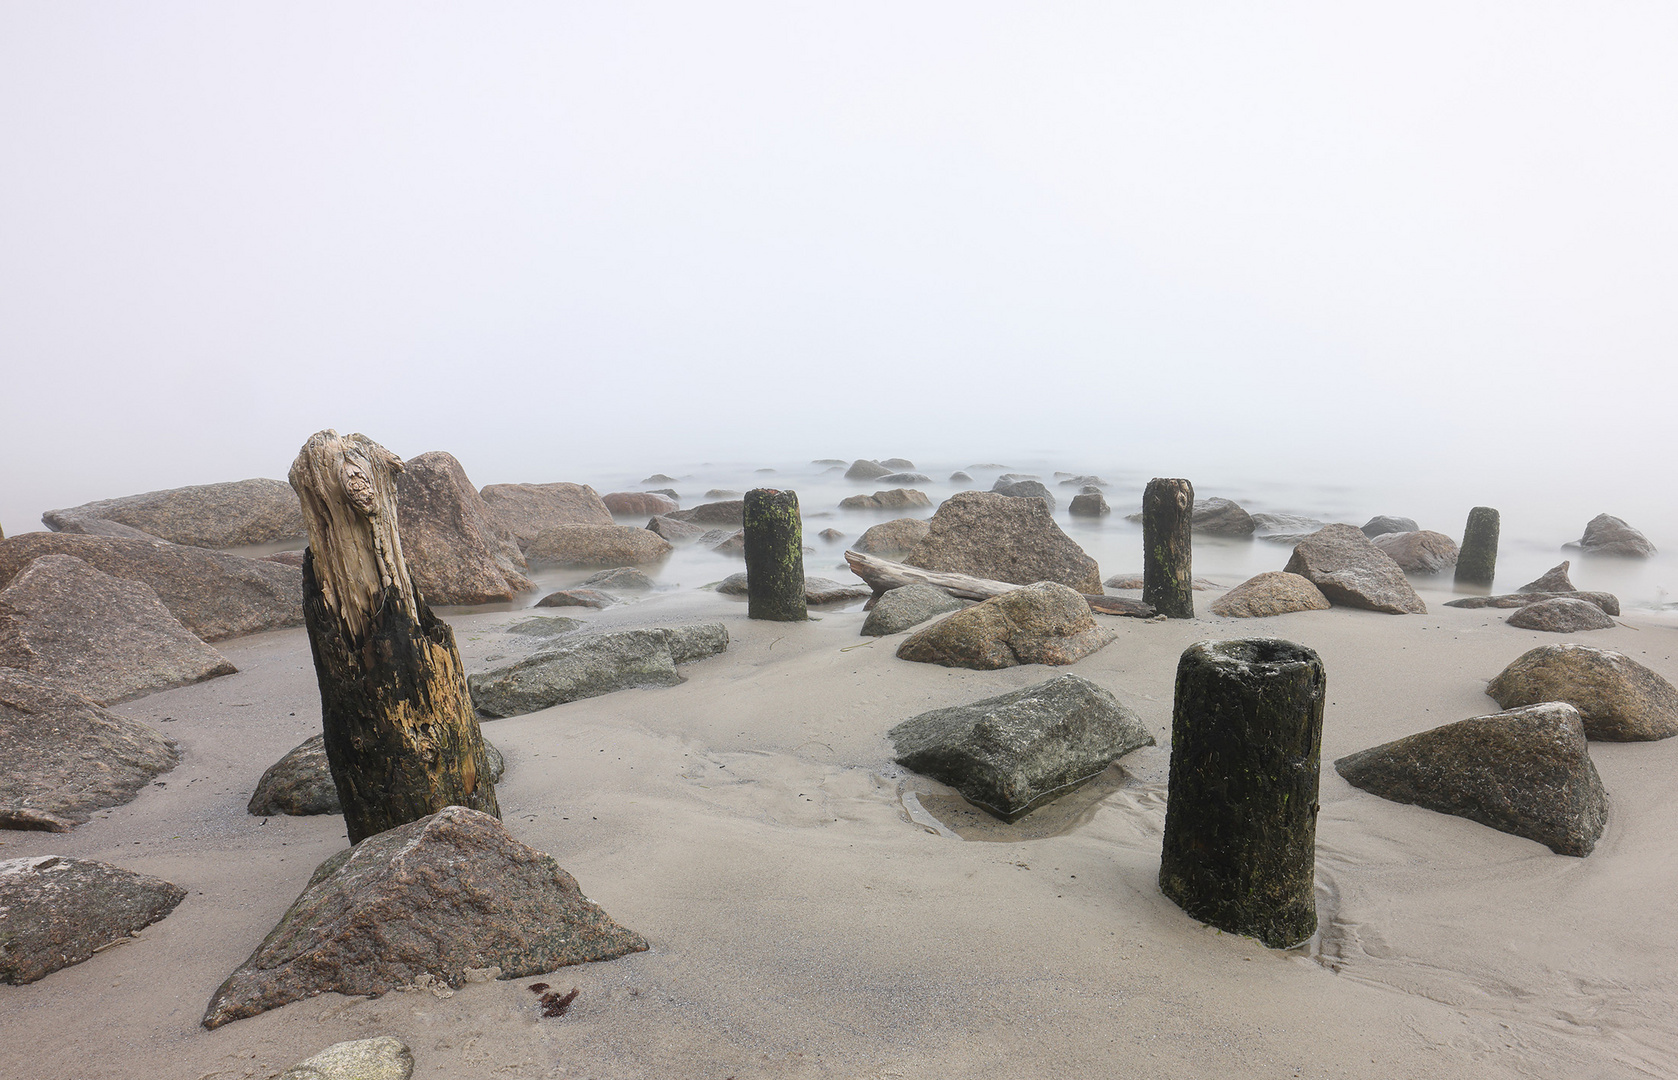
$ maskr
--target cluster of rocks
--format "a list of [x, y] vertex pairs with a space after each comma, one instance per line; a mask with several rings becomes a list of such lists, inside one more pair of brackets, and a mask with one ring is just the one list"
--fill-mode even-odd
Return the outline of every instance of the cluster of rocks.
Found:
[[1618, 598], [1610, 593], [1575, 590], [1569, 575], [1570, 561], [1564, 561], [1513, 593], [1464, 597], [1446, 603], [1452, 607], [1517, 609], [1505, 622], [1514, 627], [1550, 632], [1567, 633], [1610, 628], [1621, 611]]

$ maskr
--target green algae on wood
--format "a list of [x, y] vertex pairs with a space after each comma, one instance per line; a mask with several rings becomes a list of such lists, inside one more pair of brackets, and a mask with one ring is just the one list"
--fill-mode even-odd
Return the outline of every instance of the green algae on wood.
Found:
[[1494, 580], [1500, 530], [1500, 514], [1496, 509], [1482, 506], [1472, 508], [1468, 517], [1455, 571], [1454, 582], [1458, 584], [1489, 587]]
[[773, 621], [802, 621], [808, 618], [803, 562], [801, 519], [796, 491], [770, 489], [753, 489], [744, 496], [743, 520], [749, 618]]
[[1144, 554], [1143, 601], [1170, 618], [1193, 618], [1192, 575], [1192, 516], [1194, 497], [1192, 484], [1186, 479], [1154, 478], [1146, 486], [1143, 503]]

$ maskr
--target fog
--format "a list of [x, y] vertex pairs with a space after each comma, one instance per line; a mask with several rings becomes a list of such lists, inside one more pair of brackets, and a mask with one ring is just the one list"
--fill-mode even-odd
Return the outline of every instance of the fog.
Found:
[[1275, 475], [1561, 499], [1635, 519], [1670, 511], [1678, 192], [1678, 8], [1648, 4], [894, 4], [4, 3], [0, 23], [0, 518], [7, 535], [36, 528], [43, 509], [161, 487], [284, 473], [302, 440], [321, 427], [363, 431], [404, 455], [450, 449], [479, 484], [641, 473], [721, 458], [769, 463], [866, 456], [992, 459], [1012, 453], [1195, 478]]

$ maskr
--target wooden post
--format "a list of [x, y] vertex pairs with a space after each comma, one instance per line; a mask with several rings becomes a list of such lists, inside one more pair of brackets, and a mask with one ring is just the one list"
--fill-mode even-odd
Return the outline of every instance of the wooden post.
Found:
[[804, 578], [801, 521], [796, 492], [771, 489], [752, 489], [745, 494], [743, 507], [744, 551], [747, 566], [748, 618], [776, 621], [802, 621], [808, 619]]
[[1489, 587], [1494, 579], [1500, 531], [1500, 514], [1496, 509], [1488, 507], [1473, 507], [1469, 513], [1454, 575], [1454, 584]]
[[1325, 678], [1320, 659], [1313, 650], [1287, 641], [1260, 638], [1195, 643], [1181, 655], [1176, 681], [1167, 810], [1159, 881], [1162, 892], [1190, 915], [1226, 931], [1254, 936], [1271, 948], [1287, 948], [1309, 938], [1316, 930], [1313, 882]]
[[457, 804], [500, 817], [483, 741], [452, 630], [431, 612], [412, 584], [402, 555], [393, 480], [402, 467], [401, 459], [360, 433], [344, 437], [328, 429], [308, 439], [290, 470], [289, 481], [300, 497], [310, 543], [303, 565], [304, 614], [321, 693], [325, 749], [352, 843]]
[[1143, 602], [1170, 618], [1193, 618], [1192, 573], [1192, 518], [1194, 495], [1192, 484], [1186, 479], [1154, 478], [1146, 486], [1143, 504], [1144, 547]]

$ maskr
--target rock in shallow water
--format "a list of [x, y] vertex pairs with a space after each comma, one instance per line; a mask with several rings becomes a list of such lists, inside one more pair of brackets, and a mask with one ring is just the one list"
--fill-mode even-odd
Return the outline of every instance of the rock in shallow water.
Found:
[[1371, 538], [1371, 543], [1394, 560], [1406, 573], [1426, 575], [1439, 573], [1457, 562], [1459, 552], [1457, 543], [1446, 535], [1432, 531], [1421, 530], [1384, 534]]
[[911, 635], [901, 643], [895, 655], [904, 660], [983, 670], [1030, 664], [1063, 665], [1073, 663], [1115, 640], [1117, 633], [1097, 626], [1088, 603], [1075, 591], [1052, 582], [1041, 582], [1016, 589], [951, 615]]
[[915, 518], [899, 518], [872, 526], [865, 531], [851, 547], [857, 552], [890, 558], [894, 558], [911, 550], [928, 536], [931, 527], [927, 520]]
[[1256, 528], [1253, 517], [1237, 503], [1224, 498], [1195, 499], [1192, 515], [1192, 528], [1194, 532], [1228, 536], [1251, 536]]
[[480, 495], [498, 522], [510, 530], [520, 548], [527, 548], [546, 529], [562, 525], [580, 524], [613, 525], [612, 514], [591, 486], [560, 482], [544, 484], [492, 484], [481, 489]]
[[591, 567], [615, 567], [655, 563], [667, 557], [672, 549], [671, 545], [651, 530], [613, 524], [575, 524], [555, 526], [544, 530], [526, 549], [525, 553], [532, 566]]
[[54, 971], [89, 959], [98, 949], [128, 937], [169, 914], [187, 893], [172, 883], [103, 863], [55, 856], [38, 856], [0, 861], [0, 983], [19, 985], [33, 982]]
[[959, 574], [1024, 585], [1045, 581], [1056, 582], [1081, 593], [1101, 594], [1099, 566], [1055, 522], [1046, 504], [1029, 498], [1013, 498], [991, 492], [961, 492], [942, 503], [928, 523], [928, 535], [902, 559], [905, 564], [932, 571]]
[[1566, 702], [1578, 710], [1589, 739], [1608, 741], [1654, 741], [1678, 735], [1678, 689], [1659, 674], [1616, 651], [1578, 644], [1540, 645], [1516, 659], [1488, 684], [1486, 692], [1506, 710], [1546, 702]]
[[1610, 593], [1577, 591], [1564, 593], [1524, 592], [1484, 596], [1469, 596], [1446, 602], [1446, 606], [1468, 609], [1491, 608], [1500, 609], [1521, 608], [1547, 599], [1566, 598], [1581, 600], [1594, 605], [1609, 615], [1617, 616], [1622, 613], [1617, 597]]
[[857, 495], [844, 498], [839, 504], [840, 509], [853, 510], [865, 510], [880, 509], [897, 510], [921, 507], [928, 507], [932, 505], [930, 498], [918, 490], [901, 488], [886, 490], [879, 490], [870, 495]]
[[1395, 561], [1379, 549], [1356, 527], [1332, 523], [1299, 543], [1284, 570], [1306, 577], [1333, 603], [1393, 614], [1426, 613], [1426, 607]]
[[1516, 593], [1569, 593], [1577, 591], [1569, 576], [1570, 560], [1565, 560], [1536, 579], [1518, 588]]
[[1588, 523], [1581, 539], [1565, 546], [1579, 548], [1588, 553], [1624, 557], [1647, 558], [1657, 554], [1657, 550], [1642, 533], [1619, 518], [1606, 514], [1600, 514]]

